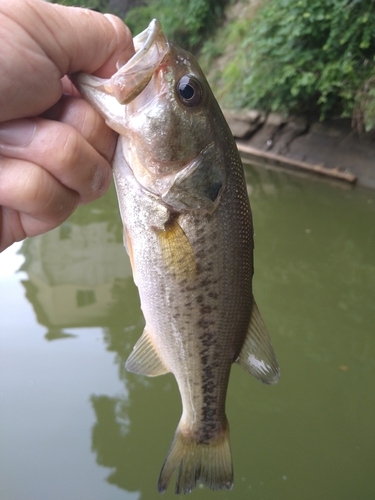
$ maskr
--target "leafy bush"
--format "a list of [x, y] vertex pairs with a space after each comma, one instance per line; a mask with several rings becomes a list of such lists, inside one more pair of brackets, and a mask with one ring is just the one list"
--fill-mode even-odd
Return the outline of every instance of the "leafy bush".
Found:
[[84, 7], [101, 12], [110, 12], [108, 5], [110, 0], [48, 0], [52, 3], [58, 3], [63, 5]]
[[190, 50], [194, 50], [200, 45], [206, 34], [213, 30], [220, 18], [227, 0], [148, 0], [146, 5], [141, 7], [137, 7], [130, 10], [125, 19], [125, 23], [129, 26], [132, 32], [136, 34], [145, 29], [152, 18], [157, 18], [161, 23], [164, 31], [169, 38], [180, 45], [184, 48]]
[[235, 77], [231, 76], [232, 70], [224, 72], [224, 82], [231, 90], [231, 104], [240, 107], [253, 107], [282, 112], [305, 112], [315, 110], [322, 119], [334, 113], [344, 117], [352, 115], [354, 107], [357, 123], [362, 123], [367, 130], [375, 126], [374, 112], [375, 108], [375, 0], [270, 0], [264, 3], [252, 20], [247, 21], [247, 28], [242, 36], [242, 42], [231, 63]]
[[366, 80], [361, 90], [357, 94], [355, 100], [353, 114], [353, 124], [358, 127], [360, 132], [364, 131], [368, 132], [375, 129], [375, 75]]
[[[333, 115], [345, 117], [353, 116], [353, 122], [360, 129], [370, 130], [375, 128], [375, 0], [264, 0], [253, 19], [238, 17], [227, 26], [221, 29], [218, 38], [212, 39], [212, 32], [221, 18], [227, 0], [144, 0], [146, 5], [129, 10], [125, 20], [134, 34], [144, 30], [152, 18], [157, 17], [168, 37], [187, 49], [194, 51], [203, 46], [200, 58], [206, 68], [210, 68], [212, 60], [225, 53], [228, 45], [233, 47], [232, 53], [226, 59], [224, 68], [213, 75], [215, 89], [224, 105], [242, 108], [257, 108], [288, 113], [295, 112], [310, 112], [318, 114], [321, 119]], [[101, 11], [108, 11], [109, 0], [51, 0], [68, 5], [81, 5]]]
[[[201, 45], [203, 40], [208, 33], [214, 30], [220, 19], [225, 5], [227, 4], [229, 0], [141, 0], [138, 2], [132, 2], [140, 5], [129, 10], [124, 20], [131, 30], [134, 35], [144, 30], [153, 18], [157, 18], [161, 22], [164, 31], [169, 38], [183, 47], [188, 50], [194, 50]], [[49, 0], [54, 3], [58, 3], [66, 5], [72, 5], [85, 7], [102, 12], [115, 12], [109, 6], [111, 0]]]

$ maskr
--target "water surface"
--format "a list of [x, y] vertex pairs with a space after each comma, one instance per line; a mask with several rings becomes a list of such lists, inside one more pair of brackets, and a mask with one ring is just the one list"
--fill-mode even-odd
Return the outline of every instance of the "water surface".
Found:
[[[125, 372], [124, 363], [144, 325], [127, 257], [122, 244], [122, 231], [113, 189], [102, 200], [79, 209], [61, 228], [12, 247], [0, 255], [0, 500], [78, 500], [157, 499], [156, 482], [182, 409], [179, 394], [172, 374], [150, 379]], [[235, 475], [234, 490], [214, 492], [200, 486], [189, 497], [199, 499], [374, 500], [375, 490], [375, 192], [328, 184], [248, 166], [246, 171], [255, 225], [255, 296], [270, 332], [281, 368], [281, 381], [275, 386], [265, 387], [237, 366], [233, 367], [227, 401]], [[163, 498], [174, 498], [172, 483]]]

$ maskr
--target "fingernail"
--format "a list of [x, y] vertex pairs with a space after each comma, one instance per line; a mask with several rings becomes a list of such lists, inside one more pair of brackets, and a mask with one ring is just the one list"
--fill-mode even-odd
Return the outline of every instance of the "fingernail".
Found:
[[12, 146], [25, 147], [30, 143], [34, 136], [36, 128], [36, 121], [29, 119], [19, 119], [0, 123], [0, 144], [5, 145]]

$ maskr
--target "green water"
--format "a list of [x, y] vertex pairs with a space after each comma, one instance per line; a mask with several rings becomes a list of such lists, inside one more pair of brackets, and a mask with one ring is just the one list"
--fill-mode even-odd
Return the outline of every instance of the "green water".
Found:
[[[13, 246], [0, 256], [0, 500], [77, 500], [158, 499], [156, 487], [159, 472], [180, 416], [180, 398], [172, 375], [149, 379], [125, 372], [124, 363], [144, 325], [122, 240], [122, 232], [113, 189], [104, 198], [77, 211], [69, 221], [55, 231]], [[227, 402], [235, 476], [234, 490], [213, 492], [199, 486], [189, 497], [200, 499], [375, 500], [375, 192], [331, 185], [246, 166], [255, 225], [255, 296], [270, 331], [281, 368], [280, 384], [270, 387], [261, 384], [237, 366], [233, 367]], [[162, 498], [174, 498], [173, 483]]]

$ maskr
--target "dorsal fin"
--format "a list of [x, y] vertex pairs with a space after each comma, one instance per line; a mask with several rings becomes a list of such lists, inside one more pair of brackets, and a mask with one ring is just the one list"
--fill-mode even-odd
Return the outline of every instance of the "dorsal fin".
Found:
[[270, 384], [275, 384], [279, 380], [280, 372], [279, 366], [271, 342], [268, 332], [256, 304], [254, 299], [253, 304], [251, 317], [247, 335], [241, 351], [235, 362], [263, 383]]
[[169, 372], [168, 369], [160, 358], [154, 346], [146, 325], [142, 335], [136, 343], [131, 354], [128, 358], [125, 365], [126, 369], [131, 372], [152, 377], [164, 374]]

